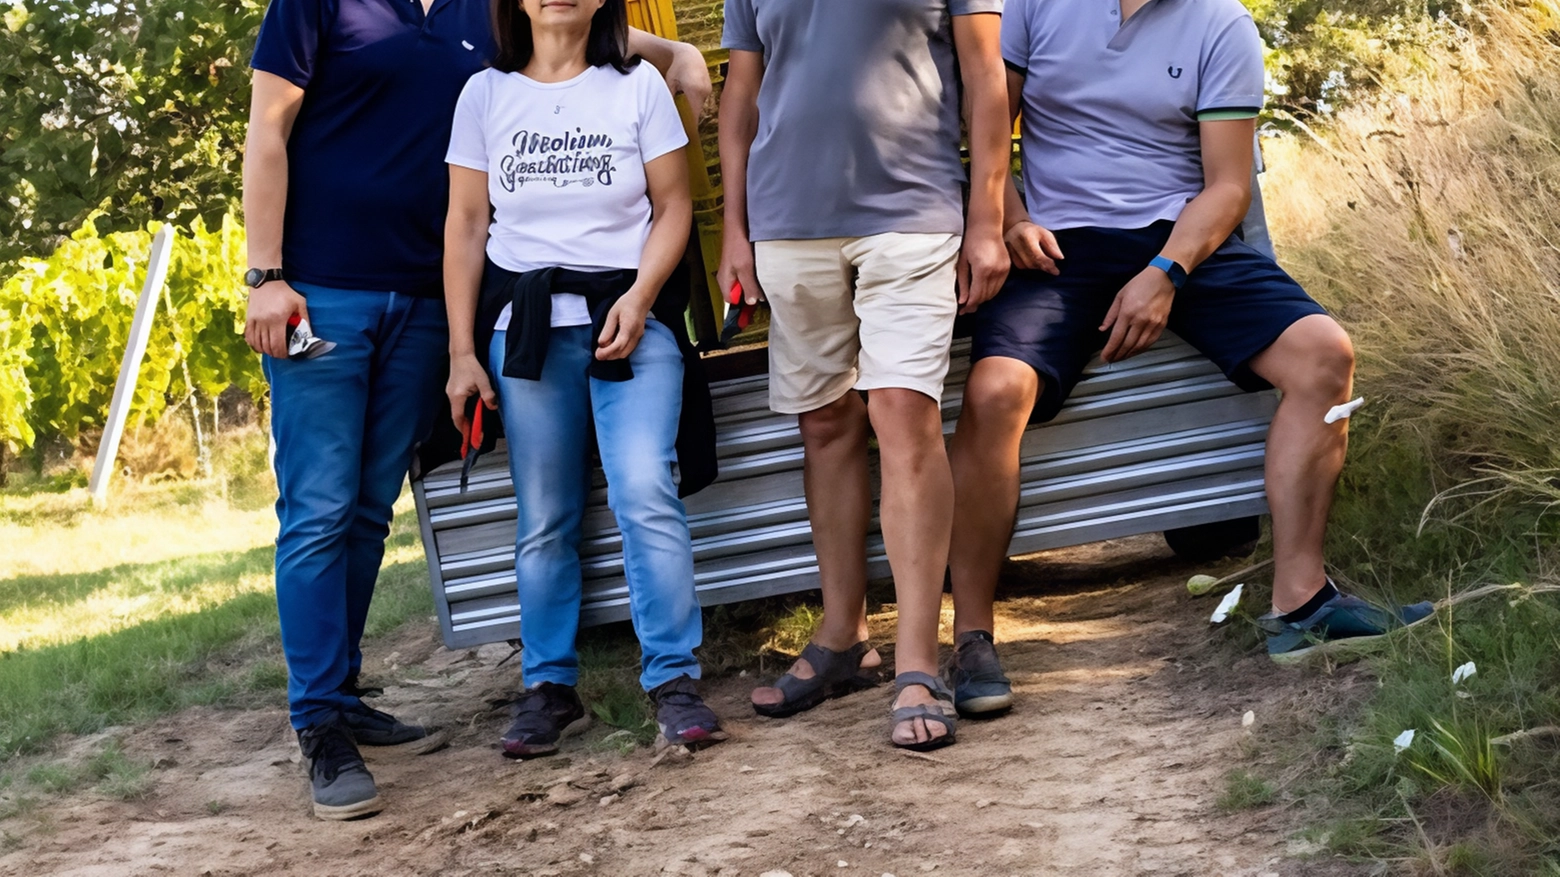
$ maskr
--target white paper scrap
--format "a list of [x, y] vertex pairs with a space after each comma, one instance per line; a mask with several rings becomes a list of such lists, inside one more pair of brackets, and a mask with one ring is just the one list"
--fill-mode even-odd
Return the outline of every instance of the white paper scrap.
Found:
[[1243, 583], [1235, 586], [1221, 601], [1210, 618], [1211, 623], [1217, 624], [1225, 621], [1230, 613], [1239, 603], [1244, 587]]
[[1395, 753], [1400, 753], [1407, 749], [1411, 746], [1416, 734], [1415, 729], [1408, 729], [1399, 734], [1393, 741]]
[[1477, 669], [1474, 662], [1470, 661], [1456, 668], [1451, 677], [1453, 685], [1459, 684], [1477, 673]]
[[1347, 419], [1364, 404], [1364, 398], [1360, 397], [1344, 404], [1333, 406], [1324, 417], [1324, 423], [1333, 424], [1340, 420]]

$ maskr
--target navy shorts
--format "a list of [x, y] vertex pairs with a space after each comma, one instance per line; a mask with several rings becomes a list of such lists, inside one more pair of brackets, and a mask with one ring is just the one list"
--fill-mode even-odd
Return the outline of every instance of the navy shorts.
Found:
[[[1159, 253], [1168, 239], [1174, 223], [1163, 221], [1142, 229], [1073, 228], [1054, 232], [1065, 258], [1058, 263], [1060, 275], [1014, 268], [1002, 292], [976, 310], [972, 336], [971, 362], [994, 355], [1016, 359], [1032, 366], [1045, 381], [1030, 420], [1041, 423], [1056, 416], [1089, 361], [1103, 346], [1109, 335], [1098, 331], [1117, 293]], [[1233, 236], [1193, 271], [1174, 299], [1167, 328], [1208, 356], [1236, 385], [1247, 391], [1267, 390], [1271, 385], [1251, 371], [1248, 363], [1300, 318], [1327, 312], [1273, 261]]]

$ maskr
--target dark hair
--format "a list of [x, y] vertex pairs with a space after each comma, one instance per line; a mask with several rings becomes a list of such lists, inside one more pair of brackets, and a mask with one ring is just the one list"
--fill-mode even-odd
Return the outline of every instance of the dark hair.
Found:
[[[586, 47], [586, 62], [592, 66], [610, 65], [619, 72], [625, 74], [638, 63], [639, 59], [626, 57], [628, 30], [626, 0], [607, 0], [593, 16]], [[535, 51], [529, 16], [521, 6], [521, 0], [492, 0], [493, 30], [498, 49], [491, 65], [502, 72], [518, 72], [529, 63]]]

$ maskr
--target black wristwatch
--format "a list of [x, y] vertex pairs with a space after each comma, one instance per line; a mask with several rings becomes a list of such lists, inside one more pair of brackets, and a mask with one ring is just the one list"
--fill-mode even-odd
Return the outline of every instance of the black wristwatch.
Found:
[[251, 288], [257, 288], [265, 283], [283, 279], [283, 273], [281, 268], [262, 269], [258, 268], [251, 268], [243, 275], [244, 283]]
[[1150, 267], [1155, 267], [1165, 271], [1172, 283], [1173, 288], [1177, 291], [1181, 289], [1187, 278], [1187, 271], [1178, 263], [1162, 254], [1156, 256], [1149, 262]]

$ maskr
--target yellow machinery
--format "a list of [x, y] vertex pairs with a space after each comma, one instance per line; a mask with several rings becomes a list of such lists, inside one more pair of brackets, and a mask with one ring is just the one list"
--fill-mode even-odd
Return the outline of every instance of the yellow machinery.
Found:
[[[687, 152], [695, 218], [695, 234], [691, 240], [687, 257], [692, 279], [689, 319], [690, 333], [704, 350], [718, 345], [724, 301], [715, 279], [720, 259], [723, 203], [719, 179], [719, 165], [714, 142], [714, 106], [705, 108], [703, 125], [699, 123], [685, 98], [679, 95], [677, 102], [690, 142]], [[626, 0], [630, 26], [673, 40], [680, 38], [671, 0]], [[712, 79], [720, 81], [721, 58], [708, 53]]]

